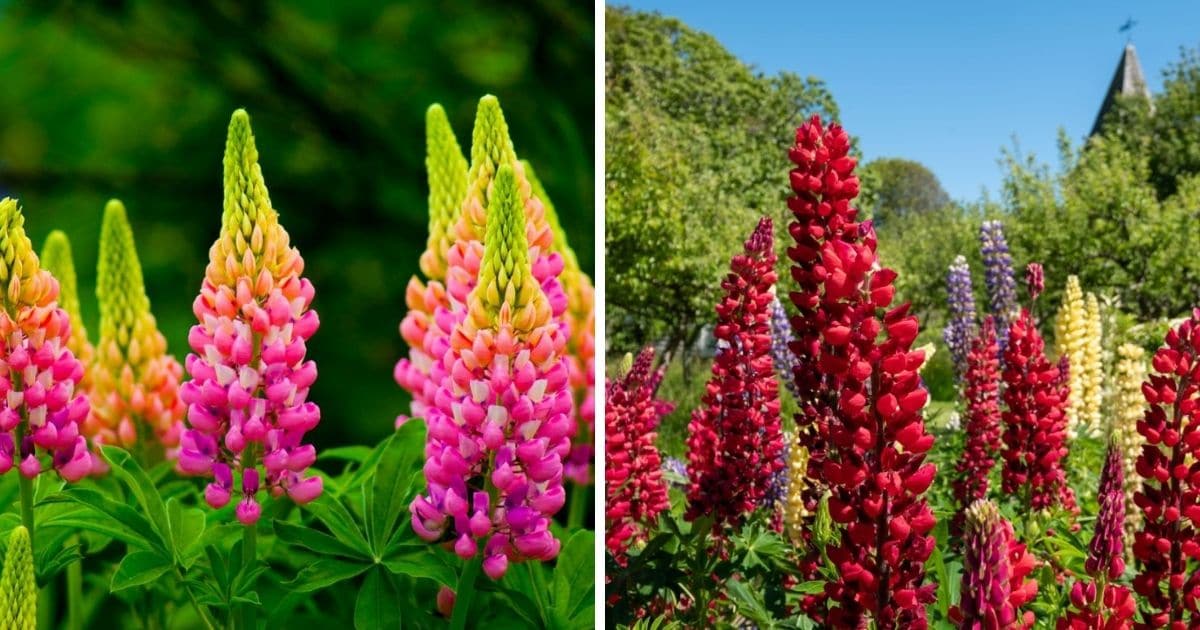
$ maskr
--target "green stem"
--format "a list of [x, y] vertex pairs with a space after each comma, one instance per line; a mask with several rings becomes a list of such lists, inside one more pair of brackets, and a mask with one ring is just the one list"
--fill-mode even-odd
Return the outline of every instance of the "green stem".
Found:
[[[82, 559], [73, 562], [68, 566], [67, 573], [68, 595], [68, 627], [72, 630], [83, 630], [83, 582]], [[68, 544], [79, 544], [80, 538], [76, 533]]]
[[586, 501], [588, 497], [588, 487], [578, 484], [572, 484], [571, 489], [570, 503], [567, 523], [568, 531], [573, 531], [582, 527], [587, 506]]
[[[255, 568], [257, 550], [257, 525], [244, 526], [242, 551], [244, 571], [249, 572]], [[243, 602], [240, 606], [241, 625], [246, 630], [257, 630], [256, 609], [253, 604]], [[254, 445], [248, 445], [243, 454], [243, 476], [245, 471], [254, 469], [256, 465], [256, 454], [254, 450]]]
[[35, 524], [33, 504], [34, 495], [33, 480], [25, 477], [24, 475], [18, 475], [19, 481], [19, 491], [22, 523], [28, 531], [31, 549], [34, 549], [35, 531]]
[[469, 611], [474, 594], [475, 584], [481, 569], [483, 558], [482, 554], [477, 554], [464, 568], [460, 575], [455, 593], [455, 601], [449, 630], [463, 630], [466, 626]]

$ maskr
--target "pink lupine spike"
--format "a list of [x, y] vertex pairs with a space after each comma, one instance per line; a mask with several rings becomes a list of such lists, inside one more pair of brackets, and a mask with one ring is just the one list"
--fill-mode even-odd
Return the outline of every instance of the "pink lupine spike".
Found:
[[[569, 450], [570, 417], [571, 393], [565, 378], [553, 374], [565, 371], [563, 352], [566, 341], [560, 318], [533, 272], [527, 230], [529, 187], [520, 185], [512, 163], [500, 163], [496, 169], [494, 182], [487, 188], [486, 234], [478, 274], [464, 303], [451, 309], [455, 322], [448, 355], [432, 365], [430, 377], [439, 385], [427, 408], [427, 495], [416, 498], [410, 506], [414, 531], [426, 540], [446, 542], [462, 558], [474, 558], [482, 549], [484, 573], [499, 580], [511, 562], [554, 559], [561, 544], [549, 531], [550, 519], [564, 504], [562, 458]], [[474, 228], [464, 220], [460, 238]], [[488, 505], [495, 506], [490, 515], [484, 513]], [[462, 249], [460, 239], [452, 248]]]
[[51, 274], [42, 268], [24, 229], [24, 217], [14, 199], [0, 199], [0, 289], [6, 295], [0, 313], [0, 471], [7, 472], [16, 463], [21, 475], [31, 478], [43, 471], [47, 462], [66, 481], [77, 481], [92, 471], [93, 459], [78, 426], [91, 410], [87, 397], [75, 392], [84, 375], [84, 368], [69, 349], [71, 330], [69, 315], [58, 305], [59, 284]]
[[187, 428], [180, 437], [178, 467], [183, 473], [213, 476], [204, 496], [214, 508], [230, 502], [235, 472], [241, 481], [236, 517], [244, 525], [253, 525], [261, 516], [260, 485], [274, 496], [286, 494], [300, 504], [316, 498], [321, 492], [321, 478], [303, 475], [316, 456], [311, 446], [300, 444], [306, 433], [317, 425], [321, 416], [316, 405], [306, 400], [309, 386], [316, 380], [315, 363], [304, 361], [306, 342], [320, 325], [315, 311], [309, 309], [314, 295], [311, 284], [300, 276], [305, 264], [280, 223], [267, 195], [247, 114], [238, 109], [231, 120], [225, 158], [225, 202], [221, 234], [210, 251], [210, 260], [200, 294], [193, 306], [198, 322], [188, 337], [193, 352], [185, 361], [191, 380], [180, 387], [180, 398], [188, 405]]

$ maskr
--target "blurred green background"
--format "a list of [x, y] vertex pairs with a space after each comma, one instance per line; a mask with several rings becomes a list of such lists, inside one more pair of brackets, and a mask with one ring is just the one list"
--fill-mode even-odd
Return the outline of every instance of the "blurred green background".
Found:
[[541, 0], [505, 6], [489, 2], [169, 2], [118, 1], [0, 4], [0, 194], [20, 199], [37, 249], [52, 228], [65, 229], [73, 244], [85, 321], [94, 340], [98, 319], [94, 290], [97, 242], [103, 205], [111, 196], [122, 199], [129, 210], [154, 312], [174, 354], [183, 361], [194, 298], [220, 224], [223, 138], [231, 111], [244, 106], [251, 115], [266, 182], [282, 222], [305, 259], [323, 325], [308, 347], [321, 372], [311, 397], [323, 408], [323, 421], [313, 437], [319, 446], [374, 442], [391, 431], [396, 413], [407, 412], [408, 396], [392, 381], [392, 365], [406, 350], [396, 328], [405, 311], [404, 290], [426, 241], [423, 113], [430, 103], [442, 102], [466, 151], [476, 102], [487, 92], [500, 98], [519, 155], [531, 161], [558, 210], [581, 264], [594, 278], [594, 37], [592, 4], [562, 0]]

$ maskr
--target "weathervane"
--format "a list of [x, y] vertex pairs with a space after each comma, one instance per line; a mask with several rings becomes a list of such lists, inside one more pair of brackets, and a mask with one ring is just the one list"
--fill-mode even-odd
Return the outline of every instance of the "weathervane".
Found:
[[1129, 17], [1124, 24], [1119, 27], [1119, 33], [1123, 33], [1127, 35], [1127, 41], [1132, 41], [1132, 32], [1133, 28], [1137, 25], [1137, 21], [1133, 20], [1132, 17]]

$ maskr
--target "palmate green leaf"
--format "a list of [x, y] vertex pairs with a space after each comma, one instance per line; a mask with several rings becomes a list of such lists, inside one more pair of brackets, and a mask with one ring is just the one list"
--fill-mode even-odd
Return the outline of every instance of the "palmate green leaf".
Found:
[[354, 626], [356, 630], [389, 630], [401, 627], [400, 596], [385, 571], [377, 566], [371, 569], [359, 591], [354, 610]]
[[380, 445], [381, 454], [370, 485], [366, 489], [366, 515], [372, 546], [377, 555], [381, 555], [391, 536], [397, 521], [407, 508], [405, 500], [409, 495], [414, 472], [420, 470], [424, 458], [425, 424], [420, 422], [407, 422]]
[[320, 554], [343, 556], [349, 558], [370, 561], [371, 557], [358, 552], [334, 537], [312, 528], [283, 521], [274, 521], [274, 529], [277, 537], [286, 543], [299, 546]]
[[302, 592], [310, 592], [322, 589], [342, 581], [350, 579], [364, 572], [374, 565], [361, 562], [351, 562], [339, 559], [325, 558], [317, 561], [303, 568], [292, 581], [284, 584], [285, 588]]
[[323, 449], [318, 456], [318, 461], [338, 460], [361, 464], [370, 456], [372, 450], [369, 446], [355, 445], [353, 446], [337, 447], [329, 449]]
[[152, 526], [159, 532], [166, 548], [174, 549], [173, 538], [164, 502], [153, 482], [132, 456], [124, 450], [114, 446], [102, 445], [101, 449], [103, 456], [111, 465], [113, 471], [133, 493]]
[[176, 532], [175, 559], [186, 568], [189, 568], [195, 560], [202, 552], [203, 547], [200, 543], [204, 540], [203, 536], [206, 525], [206, 515], [202, 509], [194, 507], [184, 507], [179, 500], [171, 497], [166, 503], [169, 522], [172, 531]]
[[356, 523], [354, 518], [342, 503], [337, 498], [323, 494], [315, 500], [307, 504], [305, 508], [327, 527], [334, 537], [364, 557], [372, 557], [371, 547], [365, 537], [364, 533]]
[[767, 609], [759, 593], [752, 589], [745, 583], [739, 580], [730, 580], [727, 584], [726, 592], [736, 605], [738, 613], [757, 624], [759, 628], [764, 630], [776, 627], [777, 622]]
[[594, 575], [594, 551], [595, 539], [594, 532], [587, 530], [579, 530], [563, 546], [557, 559], [553, 577], [552, 594], [554, 611], [557, 618], [567, 620], [574, 626], [576, 622], [581, 620], [591, 622], [593, 617], [595, 584]]
[[168, 552], [168, 547], [164, 539], [141, 513], [127, 505], [115, 501], [92, 489], [74, 486], [46, 499], [45, 504], [71, 501], [87, 507], [92, 514], [73, 514], [69, 513], [52, 517], [37, 524], [42, 528], [57, 527], [77, 528], [99, 533], [122, 541], [132, 546]]
[[143, 585], [156, 580], [173, 567], [173, 563], [171, 559], [159, 553], [151, 551], [136, 551], [127, 555], [121, 562], [112, 578], [110, 590], [116, 592], [124, 589]]
[[448, 563], [435, 547], [428, 545], [420, 546], [399, 546], [392, 549], [383, 559], [384, 566], [394, 574], [405, 575], [416, 578], [424, 578], [431, 579], [443, 585], [454, 588], [457, 582], [458, 573], [452, 565]]
[[526, 571], [514, 571], [512, 565], [509, 570], [499, 583], [488, 579], [481, 579], [476, 586], [477, 591], [498, 593], [501, 597], [501, 601], [506, 601], [510, 610], [524, 621], [523, 627], [530, 628], [541, 628], [545, 626], [540, 614], [540, 610], [530, 592], [531, 586]]

